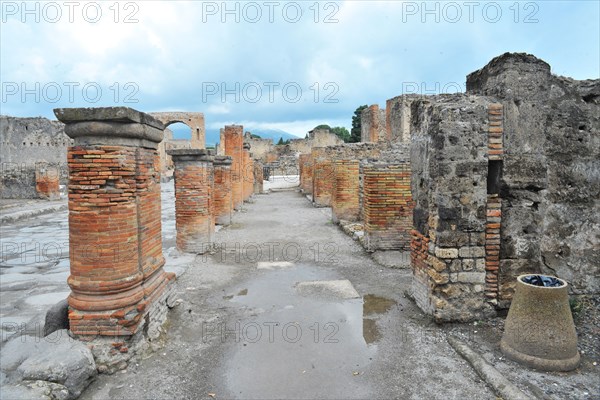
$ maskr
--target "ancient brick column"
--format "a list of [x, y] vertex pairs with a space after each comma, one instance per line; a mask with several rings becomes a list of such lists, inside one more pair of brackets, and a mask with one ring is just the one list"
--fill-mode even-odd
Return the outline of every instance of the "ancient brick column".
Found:
[[243, 126], [235, 125], [229, 125], [224, 128], [222, 136], [225, 142], [225, 154], [232, 158], [231, 172], [232, 192], [232, 201], [234, 209], [239, 209], [243, 202], [243, 180], [242, 176], [243, 148]]
[[69, 200], [70, 276], [67, 281], [72, 290], [68, 300], [70, 328], [75, 335], [133, 335], [143, 326], [147, 328], [155, 322], [161, 324], [166, 314], [165, 298], [168, 292], [165, 288], [174, 276], [163, 271], [164, 259], [162, 250], [159, 158], [157, 148], [163, 137], [164, 125], [148, 115], [126, 107], [105, 108], [55, 109], [56, 117], [65, 124], [65, 133], [74, 139], [74, 145], [68, 148]]
[[368, 165], [363, 167], [364, 179], [363, 187], [364, 195], [364, 212], [366, 245], [368, 251], [381, 250], [410, 250], [413, 205], [411, 191], [411, 172], [409, 162], [396, 165]]
[[325, 207], [330, 206], [333, 183], [333, 164], [331, 158], [327, 156], [326, 148], [312, 148], [313, 170], [313, 202], [316, 207]]
[[250, 143], [243, 143], [243, 154], [242, 158], [243, 160], [242, 164], [243, 194], [243, 200], [246, 201], [250, 198], [253, 192], [254, 180], [254, 176], [252, 159], [250, 153]]
[[298, 162], [299, 166], [300, 182], [300, 189], [305, 193], [311, 193], [312, 183], [312, 169], [311, 154], [300, 154]]
[[339, 220], [356, 221], [359, 219], [360, 208], [359, 201], [359, 160], [336, 160], [334, 164], [333, 191], [331, 200], [332, 212], [332, 218], [334, 222], [338, 222]]
[[208, 248], [214, 233], [214, 220], [212, 211], [212, 196], [214, 181], [213, 156], [205, 149], [175, 149], [168, 151], [174, 162], [176, 224], [177, 236], [176, 241], [178, 250], [186, 252], [203, 254]]
[[232, 193], [231, 170], [232, 157], [226, 156], [216, 156], [214, 160], [214, 180], [213, 203], [213, 212], [215, 219], [215, 223], [221, 225], [229, 225], [231, 222], [233, 206], [232, 205]]
[[254, 194], [259, 194], [263, 193], [264, 169], [263, 171], [264, 166], [262, 162], [259, 160], [254, 159], [253, 161], [254, 165]]
[[60, 186], [59, 182], [60, 174], [60, 170], [58, 166], [53, 167], [51, 166], [41, 166], [36, 168], [35, 174], [36, 184], [36, 190], [38, 195], [42, 198], [50, 200], [56, 200], [60, 199]]

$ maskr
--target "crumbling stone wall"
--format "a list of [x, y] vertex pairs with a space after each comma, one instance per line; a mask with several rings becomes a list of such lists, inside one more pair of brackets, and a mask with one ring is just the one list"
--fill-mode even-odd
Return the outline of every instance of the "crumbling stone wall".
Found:
[[71, 145], [72, 141], [64, 132], [64, 124], [58, 121], [52, 121], [42, 117], [32, 118], [21, 118], [6, 116], [0, 116], [0, 157], [1, 161], [0, 188], [0, 198], [28, 199], [33, 198], [56, 198], [58, 194], [57, 184], [67, 184], [68, 172], [66, 161], [67, 147]]
[[484, 293], [485, 277], [485, 242], [487, 191], [488, 110], [489, 100], [465, 95], [440, 95], [414, 101], [412, 105], [411, 149], [412, 191], [414, 202], [413, 222], [414, 226], [411, 259], [413, 270], [413, 295], [420, 308], [433, 315], [437, 321], [467, 320], [485, 317], [494, 313], [493, 307], [485, 301]]
[[343, 140], [336, 135], [332, 133], [327, 129], [315, 129], [308, 132], [308, 138], [300, 139], [291, 139], [289, 145], [290, 150], [298, 153], [307, 154], [311, 153], [311, 149], [315, 147], [324, 147], [344, 144]]
[[419, 95], [409, 94], [411, 95], [403, 95], [395, 97], [386, 101], [385, 118], [387, 136], [393, 141], [397, 141], [406, 143], [410, 143], [411, 106], [412, 102], [420, 97]]
[[574, 293], [600, 293], [600, 263], [600, 216], [598, 212], [600, 195], [600, 79], [580, 81], [553, 75], [548, 64], [532, 55], [507, 53], [494, 59], [483, 68], [467, 76], [467, 93], [489, 96], [500, 102], [504, 109], [504, 156], [501, 173], [500, 196], [502, 200], [501, 214], [502, 218], [498, 300], [502, 306], [507, 306], [512, 297], [515, 277], [524, 272], [541, 272], [558, 276], [568, 281]]
[[254, 138], [250, 132], [245, 132], [244, 137], [244, 143], [248, 143], [252, 151], [253, 157], [255, 159], [259, 159], [264, 161], [264, 158], [266, 154], [274, 150], [274, 144], [272, 139]]
[[547, 273], [568, 280], [573, 293], [598, 293], [600, 246], [600, 218], [597, 212], [600, 198], [600, 80], [577, 81], [552, 75], [548, 64], [530, 55], [508, 53], [492, 60], [487, 66], [467, 76], [467, 94], [427, 96], [411, 101], [411, 165], [413, 172], [412, 189], [415, 202], [412, 250], [413, 294], [419, 306], [440, 321], [467, 320], [485, 317], [510, 304], [516, 277], [523, 273]]
[[361, 113], [361, 142], [371, 142], [386, 141], [390, 139], [386, 128], [386, 109], [379, 109], [379, 105], [371, 105], [363, 110]]

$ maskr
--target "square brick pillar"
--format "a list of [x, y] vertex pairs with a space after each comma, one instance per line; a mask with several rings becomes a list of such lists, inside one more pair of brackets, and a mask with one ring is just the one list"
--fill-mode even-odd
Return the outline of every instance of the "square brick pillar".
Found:
[[254, 159], [253, 161], [254, 169], [253, 167], [254, 173], [254, 194], [262, 194], [263, 192], [264, 170], [263, 171], [264, 166], [262, 162], [258, 160]]
[[249, 200], [253, 193], [254, 189], [254, 177], [253, 164], [250, 151], [250, 143], [244, 143], [243, 146], [242, 178], [243, 180], [243, 200], [245, 201]]
[[313, 170], [313, 202], [316, 207], [328, 207], [331, 203], [331, 198], [333, 178], [333, 164], [331, 159], [327, 156], [325, 148], [312, 148]]
[[231, 170], [232, 161], [230, 156], [216, 156], [214, 160], [214, 180], [213, 203], [213, 212], [215, 219], [215, 223], [221, 225], [231, 225], [233, 207], [232, 206], [232, 193]]
[[396, 165], [367, 165], [363, 167], [364, 177], [363, 187], [364, 195], [364, 207], [365, 235], [367, 250], [371, 251], [380, 250], [410, 250], [413, 215], [413, 204], [411, 192], [411, 171], [409, 162]]
[[312, 158], [311, 154], [300, 154], [299, 157], [300, 183], [300, 187], [303, 192], [307, 194], [311, 194], [312, 192], [313, 166], [312, 168]]
[[208, 250], [215, 230], [215, 220], [213, 216], [212, 194], [214, 185], [214, 171], [213, 164], [214, 156], [204, 149], [175, 149], [168, 152], [174, 163], [175, 203], [175, 211], [177, 235], [176, 240], [178, 250], [185, 252], [201, 254]]
[[332, 218], [335, 223], [340, 220], [344, 220], [353, 222], [358, 221], [360, 212], [359, 197], [359, 169], [360, 165], [358, 160], [335, 160], [334, 165], [333, 190], [331, 201], [332, 211]]
[[243, 158], [243, 126], [237, 125], [229, 125], [224, 128], [222, 137], [225, 144], [225, 154], [232, 158], [231, 172], [232, 192], [232, 198], [233, 208], [237, 210], [241, 208], [243, 201], [243, 172], [242, 168]]
[[168, 283], [175, 277], [163, 271], [164, 259], [162, 252], [160, 182], [158, 144], [163, 138], [164, 125], [147, 114], [125, 107], [54, 109], [57, 119], [66, 124], [65, 133], [74, 140], [74, 145], [67, 150], [69, 174], [69, 238], [70, 244], [69, 311], [70, 329], [76, 335], [96, 335], [129, 336], [156, 323], [161, 324], [166, 316], [166, 299]]
[[60, 186], [59, 182], [60, 174], [59, 166], [53, 167], [49, 167], [43, 166], [36, 169], [35, 173], [36, 185], [36, 190], [39, 197], [49, 200], [56, 200], [60, 199]]

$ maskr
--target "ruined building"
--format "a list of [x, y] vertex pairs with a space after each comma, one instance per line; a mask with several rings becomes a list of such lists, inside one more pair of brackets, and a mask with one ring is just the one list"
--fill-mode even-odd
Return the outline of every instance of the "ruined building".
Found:
[[409, 250], [413, 277], [412, 294], [420, 308], [438, 321], [466, 321], [493, 315], [499, 309], [509, 307], [517, 275], [527, 272], [556, 275], [568, 281], [574, 293], [599, 293], [600, 219], [598, 211], [600, 195], [600, 80], [578, 81], [552, 74], [548, 64], [531, 55], [506, 53], [467, 77], [467, 92], [462, 94], [426, 96], [408, 95], [395, 97], [387, 101], [385, 111], [374, 104], [362, 112], [362, 139], [373, 144], [367, 149], [366, 144], [313, 148], [311, 155], [300, 157], [301, 188], [311, 195], [316, 206], [332, 206], [334, 220], [361, 221], [364, 233], [361, 239], [367, 250]]

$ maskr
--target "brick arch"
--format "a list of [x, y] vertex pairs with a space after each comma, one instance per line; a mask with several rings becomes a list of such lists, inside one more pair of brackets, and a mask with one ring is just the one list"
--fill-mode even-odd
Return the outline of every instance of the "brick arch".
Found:
[[195, 112], [155, 112], [149, 114], [167, 126], [174, 123], [180, 122], [191, 128], [191, 148], [201, 149], [205, 148], [205, 122], [203, 113]]

